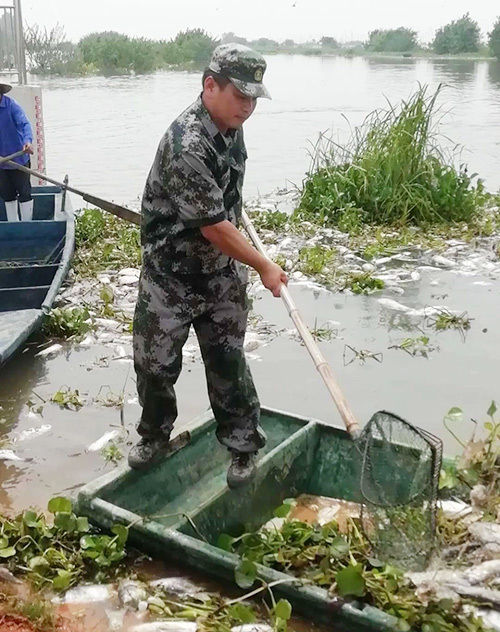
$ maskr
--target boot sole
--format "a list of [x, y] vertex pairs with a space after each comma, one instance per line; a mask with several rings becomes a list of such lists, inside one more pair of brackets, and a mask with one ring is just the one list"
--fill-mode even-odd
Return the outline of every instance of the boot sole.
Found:
[[191, 440], [191, 435], [189, 431], [184, 431], [169, 441], [168, 445], [164, 449], [160, 449], [156, 455], [152, 459], [145, 463], [131, 464], [130, 459], [129, 459], [128, 464], [130, 468], [137, 471], [149, 469], [155, 465], [170, 457], [188, 445]]

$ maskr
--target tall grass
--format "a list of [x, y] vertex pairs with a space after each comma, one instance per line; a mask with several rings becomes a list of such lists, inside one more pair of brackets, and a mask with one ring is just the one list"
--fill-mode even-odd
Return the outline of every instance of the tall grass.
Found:
[[483, 186], [481, 181], [473, 182], [475, 175], [469, 175], [465, 166], [455, 167], [453, 163], [454, 155], [448, 156], [439, 145], [440, 138], [433, 122], [436, 103], [441, 86], [429, 97], [426, 87], [420, 87], [407, 101], [403, 101], [399, 107], [389, 106], [387, 110], [377, 110], [371, 113], [360, 127], [354, 129], [350, 141], [343, 147], [322, 135], [315, 148], [311, 168], [304, 182], [299, 206], [295, 213], [295, 218], [305, 218], [323, 223], [353, 229], [362, 224], [414, 224], [418, 225], [472, 220], [483, 202]]

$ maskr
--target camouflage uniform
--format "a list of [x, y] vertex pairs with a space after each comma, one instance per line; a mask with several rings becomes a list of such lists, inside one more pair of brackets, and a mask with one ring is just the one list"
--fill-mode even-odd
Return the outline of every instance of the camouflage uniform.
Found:
[[[141, 236], [143, 260], [134, 324], [134, 359], [139, 397], [143, 410], [138, 432], [144, 437], [169, 436], [177, 415], [174, 385], [181, 371], [183, 346], [193, 325], [198, 339], [205, 367], [210, 401], [217, 423], [217, 437], [221, 443], [238, 452], [255, 452], [265, 444], [265, 437], [259, 426], [259, 402], [243, 348], [248, 310], [246, 290], [247, 269], [224, 254], [203, 237], [200, 228], [226, 220], [239, 226], [242, 204], [242, 187], [247, 154], [241, 129], [229, 131], [227, 135], [221, 134], [199, 97], [193, 104], [172, 123], [160, 143], [143, 195]], [[227, 57], [223, 49], [222, 61]]]

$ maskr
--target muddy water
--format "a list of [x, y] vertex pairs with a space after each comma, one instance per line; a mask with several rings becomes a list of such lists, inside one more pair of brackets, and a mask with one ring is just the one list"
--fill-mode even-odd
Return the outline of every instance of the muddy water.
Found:
[[[272, 101], [262, 100], [244, 128], [249, 156], [245, 188], [247, 195], [265, 194], [290, 182], [300, 184], [310, 164], [309, 153], [320, 133], [333, 129], [335, 139], [346, 140], [351, 125], [359, 125], [370, 111], [407, 97], [419, 84], [427, 84], [434, 90], [440, 82], [446, 85], [439, 103], [447, 113], [442, 130], [451, 140], [465, 147], [462, 159], [470, 165], [470, 173], [478, 172], [491, 191], [500, 188], [500, 62], [483, 62], [460, 60], [400, 59], [376, 59], [274, 55], [267, 58], [266, 82], [273, 97]], [[67, 172], [74, 185], [120, 202], [134, 203], [142, 193], [145, 180], [160, 138], [173, 118], [195, 99], [200, 89], [200, 74], [171, 71], [136, 77], [105, 77], [37, 79], [43, 88], [44, 113], [48, 172], [59, 179]]]
[[[470, 331], [434, 333], [423, 319], [410, 318], [378, 302], [384, 293], [366, 297], [331, 293], [295, 283], [290, 288], [310, 327], [327, 323], [337, 332], [331, 341], [319, 343], [362, 424], [378, 409], [388, 409], [443, 437], [447, 454], [458, 452], [458, 445], [444, 432], [441, 419], [451, 406], [462, 406], [467, 416], [482, 419], [491, 399], [499, 400], [497, 358], [500, 340], [499, 314], [499, 280], [493, 276], [468, 276], [437, 270], [421, 271], [421, 280], [405, 283], [404, 296], [386, 295], [416, 309], [439, 304], [463, 312], [473, 319]], [[99, 451], [91, 452], [87, 448], [107, 431], [125, 429], [122, 454], [136, 438], [134, 427], [140, 411], [136, 398], [131, 358], [117, 358], [109, 346], [67, 347], [53, 357], [38, 357], [35, 344], [11, 361], [0, 378], [0, 436], [22, 461], [0, 461], [0, 512], [16, 512], [30, 505], [44, 508], [51, 495], [75, 493], [79, 486], [113, 467], [105, 462]], [[290, 179], [299, 182], [308, 165], [306, 141], [333, 124], [342, 124], [341, 112], [350, 113], [357, 123], [374, 106], [382, 104], [382, 91], [392, 99], [406, 95], [417, 80], [434, 82], [446, 79], [453, 86], [454, 122], [446, 132], [471, 148], [470, 160], [474, 168], [487, 177], [490, 188], [499, 187], [498, 138], [494, 133], [500, 95], [499, 65], [471, 62], [440, 64], [424, 60], [393, 63], [356, 60], [285, 58], [270, 58], [270, 87], [277, 96], [250, 120], [246, 139], [255, 161], [249, 163], [248, 192], [268, 191]], [[74, 183], [121, 201], [133, 200], [140, 194], [156, 143], [166, 124], [197, 89], [198, 76], [184, 73], [160, 73], [151, 77], [44, 81], [49, 165], [55, 176], [69, 171]], [[338, 415], [304, 347], [288, 336], [280, 336], [251, 353], [250, 361], [262, 404], [340, 425]], [[208, 407], [203, 368], [198, 362], [186, 362], [177, 389], [179, 397], [179, 431]], [[280, 301], [261, 293], [254, 302], [255, 311], [276, 327], [292, 327]], [[408, 336], [421, 336], [420, 327], [438, 349], [425, 358], [414, 358], [399, 350], [387, 349]], [[79, 411], [62, 410], [49, 399], [62, 387], [78, 388], [84, 405]], [[107, 390], [124, 394], [124, 414], [95, 400]], [[317, 92], [307, 92], [284, 80], [292, 71], [306, 76], [319, 87]], [[378, 355], [362, 362], [345, 345]], [[75, 138], [67, 134], [68, 125], [77, 118], [82, 124], [72, 128]], [[148, 130], [144, 129], [144, 114], [148, 114]], [[100, 110], [91, 106], [99, 100]]]

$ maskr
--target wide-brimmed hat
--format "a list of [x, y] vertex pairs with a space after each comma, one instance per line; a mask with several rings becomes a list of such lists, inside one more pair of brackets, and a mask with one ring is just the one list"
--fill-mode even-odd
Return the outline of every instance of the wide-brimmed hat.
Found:
[[238, 90], [247, 96], [254, 98], [260, 97], [271, 98], [268, 91], [262, 82], [267, 65], [262, 55], [248, 47], [237, 43], [226, 43], [218, 46], [213, 52], [208, 68], [230, 80]]
[[8, 92], [12, 89], [12, 86], [9, 84], [4, 83], [0, 83], [0, 94], [4, 94]]

